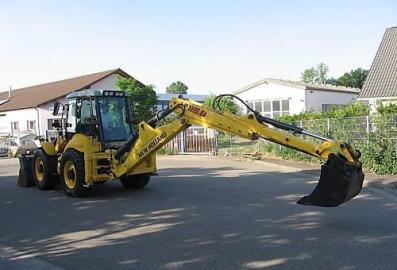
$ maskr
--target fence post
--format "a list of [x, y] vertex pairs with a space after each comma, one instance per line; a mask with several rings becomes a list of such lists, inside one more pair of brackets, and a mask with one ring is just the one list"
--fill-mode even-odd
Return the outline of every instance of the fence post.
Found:
[[329, 135], [330, 131], [330, 118], [327, 118], [327, 132]]
[[216, 156], [218, 153], [218, 131], [216, 130], [214, 130], [214, 145], [213, 154]]
[[366, 129], [367, 135], [370, 131], [370, 128], [369, 115], [367, 115], [366, 118]]
[[184, 137], [185, 131], [184, 131], [180, 133], [180, 150], [181, 154], [184, 154], [185, 152], [185, 142]]
[[396, 149], [396, 156], [397, 154], [397, 140], [394, 140], [396, 145], [395, 151]]

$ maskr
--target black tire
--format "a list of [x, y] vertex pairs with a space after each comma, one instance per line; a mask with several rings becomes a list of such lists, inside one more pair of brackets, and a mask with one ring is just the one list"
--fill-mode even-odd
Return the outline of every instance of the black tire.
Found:
[[73, 149], [68, 149], [63, 153], [60, 165], [60, 179], [64, 189], [66, 195], [73, 197], [82, 197], [86, 195], [90, 191], [90, 187], [87, 186], [85, 180], [85, 175], [84, 156], [79, 152]]
[[121, 182], [124, 188], [131, 189], [142, 189], [149, 183], [150, 179], [150, 175], [144, 174], [136, 174], [138, 175], [134, 175], [124, 176], [120, 178], [120, 182]]
[[35, 184], [39, 189], [44, 190], [48, 190], [54, 188], [59, 182], [57, 174], [57, 157], [47, 155], [42, 148], [39, 148], [34, 151], [32, 166], [33, 177]]
[[95, 180], [94, 185], [101, 185], [106, 183], [108, 181], [104, 180], [106, 181], [96, 181]]

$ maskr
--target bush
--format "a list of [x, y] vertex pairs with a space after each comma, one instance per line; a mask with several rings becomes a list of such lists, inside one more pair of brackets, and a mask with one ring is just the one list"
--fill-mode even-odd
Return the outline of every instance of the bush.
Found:
[[[344, 141], [350, 143], [354, 149], [359, 149], [362, 154], [361, 161], [364, 167], [379, 174], [397, 174], [397, 105], [393, 104], [387, 105], [379, 105], [377, 114], [370, 117], [370, 125], [367, 131], [367, 119], [370, 109], [367, 105], [359, 102], [353, 102], [342, 108], [334, 108], [327, 112], [316, 112], [312, 111], [290, 116], [282, 116], [278, 120], [299, 126], [302, 122], [304, 128], [320, 135], [326, 136], [335, 140]], [[318, 162], [318, 159], [292, 149], [272, 143], [266, 143], [261, 147], [261, 151], [271, 153], [285, 159], [292, 159], [300, 161]], [[328, 131], [328, 124], [330, 128]]]

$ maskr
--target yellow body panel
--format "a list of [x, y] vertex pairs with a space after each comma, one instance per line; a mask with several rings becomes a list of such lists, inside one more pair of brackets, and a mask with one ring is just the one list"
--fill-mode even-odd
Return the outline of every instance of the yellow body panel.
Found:
[[[134, 166], [132, 166], [128, 172], [121, 167], [113, 158], [114, 150], [101, 151], [101, 145], [95, 137], [92, 137], [81, 134], [75, 134], [67, 144], [64, 150], [71, 149], [76, 150], [84, 155], [85, 175], [86, 184], [91, 184], [98, 181], [105, 181], [119, 178], [122, 174], [139, 174], [148, 173], [153, 174], [157, 172], [156, 163], [156, 156], [154, 153], [146, 156], [139, 161], [141, 162], [134, 162]], [[98, 164], [98, 160], [108, 160], [110, 166], [102, 165]], [[111, 172], [107, 172], [99, 173], [97, 170], [101, 168], [110, 168]]]
[[183, 115], [187, 120], [188, 124], [212, 128], [224, 132], [233, 134], [246, 139], [255, 140], [260, 137], [265, 139], [297, 150], [320, 158], [327, 159], [330, 153], [340, 153], [344, 156], [351, 162], [356, 162], [355, 158], [353, 157], [344, 143], [336, 141], [326, 141], [320, 144], [315, 144], [304, 140], [287, 132], [281, 131], [275, 128], [270, 128], [268, 125], [258, 122], [254, 114], [250, 113], [245, 115], [234, 115], [228, 112], [219, 113], [209, 108], [202, 104], [189, 99], [173, 98], [170, 102], [170, 107], [181, 106], [185, 108]]
[[[97, 179], [94, 174], [94, 164], [96, 167], [96, 161], [94, 158], [94, 153], [101, 151], [100, 143], [98, 142], [97, 138], [80, 134], [75, 134], [65, 147], [64, 151], [70, 149], [74, 149], [80, 152], [84, 155], [85, 175], [85, 179], [87, 184], [91, 184], [94, 180], [98, 180]], [[107, 178], [103, 180], [108, 180]], [[102, 181], [101, 179], [97, 181]]]
[[53, 143], [49, 142], [43, 142], [42, 141], [41, 146], [43, 149], [43, 150], [47, 155], [54, 156], [58, 153], [57, 152], [55, 149], [55, 145]]
[[[113, 160], [112, 166], [116, 177], [126, 174], [132, 174], [141, 173], [142, 170], [156, 172], [155, 152], [182, 131], [188, 127], [185, 120], [182, 118], [164, 126], [153, 128], [145, 122], [141, 122], [139, 125], [139, 137], [135, 143], [134, 148], [124, 157], [124, 161]], [[138, 167], [140, 171], [137, 171]]]

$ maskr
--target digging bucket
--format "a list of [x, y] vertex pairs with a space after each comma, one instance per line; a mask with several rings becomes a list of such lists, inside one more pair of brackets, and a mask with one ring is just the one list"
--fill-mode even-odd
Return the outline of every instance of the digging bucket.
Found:
[[319, 181], [316, 187], [310, 195], [302, 197], [297, 203], [299, 204], [326, 207], [335, 207], [350, 200], [360, 193], [363, 184], [364, 176], [361, 166], [358, 166], [348, 162], [344, 157], [333, 154], [330, 154], [327, 161], [321, 168], [321, 173]]

